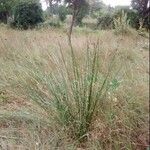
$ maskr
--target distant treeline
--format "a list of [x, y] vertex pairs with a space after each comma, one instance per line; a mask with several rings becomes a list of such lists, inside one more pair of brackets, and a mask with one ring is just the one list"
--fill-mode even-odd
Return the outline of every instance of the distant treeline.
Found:
[[60, 21], [63, 22], [65, 21], [67, 15], [74, 15], [75, 13], [75, 17], [74, 24], [77, 25], [82, 26], [83, 24], [83, 18], [87, 16], [91, 18], [97, 19], [97, 27], [99, 27], [102, 29], [110, 29], [114, 27], [113, 23], [114, 18], [118, 18], [121, 14], [123, 10], [127, 15], [127, 19], [129, 20], [129, 25], [134, 28], [138, 29], [143, 27], [149, 29], [150, 27], [149, 18], [150, 8], [148, 5], [148, 0], [132, 0], [131, 5], [132, 6], [117, 6], [114, 8], [110, 6], [105, 5], [102, 1], [96, 0], [74, 0], [76, 1], [67, 0], [63, 3], [59, 0], [44, 0], [46, 1], [48, 6], [46, 10], [44, 11], [43, 11], [39, 0], [5, 0], [0, 0], [0, 22], [7, 23], [11, 23], [9, 24], [13, 27], [22, 28], [26, 29], [30, 27], [33, 27], [42, 22], [49, 19], [50, 17], [54, 15], [58, 15]]

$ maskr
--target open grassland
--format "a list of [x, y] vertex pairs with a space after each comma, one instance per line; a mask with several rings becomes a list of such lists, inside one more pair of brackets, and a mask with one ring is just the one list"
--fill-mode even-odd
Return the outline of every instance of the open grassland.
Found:
[[79, 150], [83, 149], [88, 150], [145, 150], [148, 146], [148, 124], [149, 120], [148, 115], [149, 109], [148, 105], [149, 93], [149, 79], [148, 81], [149, 74], [148, 53], [149, 55], [148, 39], [140, 36], [134, 32], [130, 35], [123, 36], [119, 36], [114, 35], [113, 31], [92, 31], [76, 29], [72, 37], [73, 52], [69, 45], [65, 30], [59, 29], [48, 29], [21, 31], [7, 29], [1, 26], [0, 31], [0, 149], [5, 150], [70, 150]]

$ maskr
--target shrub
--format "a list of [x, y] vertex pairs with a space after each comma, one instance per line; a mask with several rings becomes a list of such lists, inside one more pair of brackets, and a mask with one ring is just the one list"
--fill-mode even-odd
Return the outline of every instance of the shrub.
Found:
[[47, 22], [39, 23], [36, 27], [36, 29], [39, 29], [46, 28], [44, 29], [52, 27], [57, 28], [59, 28], [63, 25], [59, 22], [51, 21], [45, 21]]
[[43, 22], [43, 18], [42, 9], [40, 4], [35, 2], [20, 2], [14, 9], [14, 23], [17, 28], [26, 29], [30, 28], [35, 27], [38, 23]]
[[49, 22], [48, 26], [49, 24], [49, 26], [58, 28], [62, 26], [61, 25], [59, 21], [55, 22], [56, 21], [52, 21], [50, 22]]
[[47, 21], [47, 25], [49, 26], [58, 28], [61, 27], [61, 21], [60, 23], [59, 19], [57, 15], [54, 17], [53, 15], [53, 17], [48, 20], [50, 21]]
[[101, 28], [99, 29], [112, 29], [113, 27], [113, 15], [109, 13], [103, 13], [105, 14], [100, 14], [99, 18], [98, 16], [98, 21], [97, 26]]

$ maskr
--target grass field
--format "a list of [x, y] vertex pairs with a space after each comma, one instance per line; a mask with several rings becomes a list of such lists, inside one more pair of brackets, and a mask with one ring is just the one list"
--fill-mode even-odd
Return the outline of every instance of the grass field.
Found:
[[0, 27], [0, 149], [5, 150], [99, 150], [147, 150], [149, 143], [148, 124], [149, 120], [148, 115], [149, 109], [148, 105], [149, 93], [149, 52], [148, 39], [139, 35], [134, 31], [131, 35], [117, 36], [111, 31], [95, 31], [76, 29], [72, 38], [73, 52], [69, 46], [65, 29], [47, 29], [20, 31], [9, 29], [5, 27]]

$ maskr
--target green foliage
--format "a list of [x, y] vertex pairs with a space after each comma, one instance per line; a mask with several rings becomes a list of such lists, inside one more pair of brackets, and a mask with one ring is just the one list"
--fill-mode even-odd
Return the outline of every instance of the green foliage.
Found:
[[102, 9], [106, 7], [106, 5], [102, 2], [104, 1], [99, 0], [96, 0], [89, 2], [90, 7], [89, 5], [90, 13], [91, 17], [95, 18], [95, 14], [97, 14], [97, 12], [98, 12]]
[[63, 27], [62, 26], [61, 22], [57, 19], [50, 19], [42, 23], [39, 23], [36, 28], [37, 29], [46, 28], [44, 29], [52, 27], [57, 28]]
[[127, 18], [129, 21], [129, 25], [134, 28], [138, 29], [139, 27], [139, 16], [137, 11], [133, 9], [128, 8], [130, 7], [121, 6], [120, 7], [116, 7], [115, 9], [114, 16], [116, 18], [122, 15], [122, 11], [125, 11], [123, 12], [127, 14]]
[[98, 27], [99, 25], [101, 29], [110, 29], [114, 28], [114, 22], [113, 20], [117, 18], [117, 19], [121, 17], [122, 18], [123, 18], [122, 13], [123, 11], [126, 15], [126, 19], [128, 20], [128, 25], [134, 28], [138, 29], [139, 27], [139, 16], [136, 10], [130, 9], [129, 7], [125, 6], [119, 6], [117, 7], [108, 9], [107, 7], [96, 13], [95, 14], [96, 18], [97, 16], [98, 22]]
[[114, 21], [115, 33], [118, 34], [125, 34], [129, 32], [129, 21], [127, 17], [127, 12], [126, 14], [123, 10], [121, 14], [119, 17], [115, 18], [114, 17]]
[[95, 17], [97, 18], [97, 27], [101, 29], [112, 29], [113, 27], [113, 20], [114, 14], [113, 16], [114, 12], [114, 8], [113, 8], [109, 6], [104, 6], [104, 7], [95, 13], [94, 16]]
[[61, 27], [61, 25], [59, 21], [51, 20], [53, 21], [49, 21], [48, 25], [52, 27], [56, 27], [57, 28]]
[[[114, 28], [113, 18], [114, 19], [118, 18], [122, 15], [122, 11], [124, 11], [124, 14], [125, 12], [127, 16], [126, 16], [128, 21], [128, 25], [133, 28], [138, 29], [139, 29], [140, 25], [139, 21], [140, 19], [140, 15], [137, 9], [132, 9], [128, 6], [118, 6], [114, 8], [108, 7], [104, 6], [106, 7], [104, 7], [98, 11], [97, 11], [92, 14], [92, 18], [93, 17], [98, 19], [98, 26], [102, 29], [109, 29]], [[149, 23], [148, 16], [145, 14], [142, 26], [148, 29], [149, 27]], [[148, 11], [147, 9], [146, 11]]]
[[20, 2], [39, 2], [39, 0], [0, 0], [0, 21], [4, 23], [7, 23], [8, 17], [12, 16], [13, 14], [13, 9], [15, 6], [16, 5]]
[[139, 16], [137, 12], [138, 11], [131, 9], [133, 10], [131, 10], [128, 12], [127, 13], [128, 18], [130, 21], [129, 20], [129, 25], [133, 28], [138, 29], [139, 27]]
[[20, 2], [39, 2], [39, 0], [0, 0], [0, 12], [1, 12], [5, 11], [10, 13], [14, 7], [14, 6]]
[[101, 28], [99, 29], [112, 29], [113, 27], [113, 15], [110, 13], [104, 13], [102, 14], [101, 12], [98, 18], [98, 21], [97, 26]]
[[39, 24], [37, 23], [43, 22], [43, 17], [41, 5], [39, 3], [31, 2], [21, 2], [17, 4], [14, 10], [14, 23], [17, 28], [27, 29], [31, 27], [35, 27], [35, 25]]
[[17, 0], [0, 0], [0, 12], [4, 11], [8, 11], [9, 12], [14, 5], [16, 1]]
[[62, 5], [63, 6], [59, 6], [58, 12], [59, 18], [62, 22], [64, 22], [66, 18], [67, 12], [67, 8], [66, 7]]

